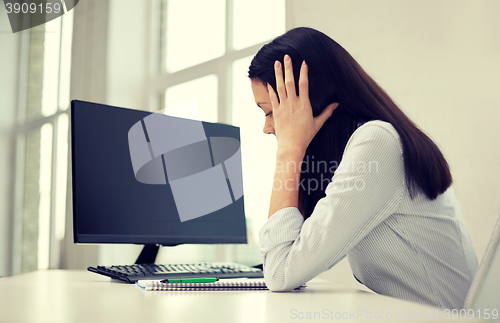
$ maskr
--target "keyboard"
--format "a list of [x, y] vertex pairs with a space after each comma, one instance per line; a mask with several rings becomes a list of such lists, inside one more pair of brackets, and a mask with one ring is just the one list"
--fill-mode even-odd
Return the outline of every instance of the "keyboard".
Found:
[[204, 277], [227, 278], [263, 278], [263, 273], [261, 268], [252, 267], [240, 264], [230, 263], [205, 262], [203, 263], [181, 264], [140, 264], [128, 265], [106, 266], [89, 267], [88, 270], [99, 274], [124, 281], [128, 283], [134, 283], [139, 280], [156, 280], [178, 278], [193, 278]]

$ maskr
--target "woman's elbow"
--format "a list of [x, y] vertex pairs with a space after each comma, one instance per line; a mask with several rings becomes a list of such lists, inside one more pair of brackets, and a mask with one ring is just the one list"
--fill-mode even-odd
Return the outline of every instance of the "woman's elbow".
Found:
[[264, 279], [266, 280], [266, 284], [268, 289], [273, 292], [284, 292], [291, 291], [300, 286], [302, 285], [300, 284], [288, 282], [282, 280]]

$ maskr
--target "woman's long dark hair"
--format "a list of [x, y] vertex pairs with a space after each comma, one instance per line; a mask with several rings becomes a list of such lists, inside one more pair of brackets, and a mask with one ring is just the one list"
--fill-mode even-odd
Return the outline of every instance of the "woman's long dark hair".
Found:
[[[315, 162], [326, 161], [329, 166], [331, 162], [340, 163], [347, 142], [360, 121], [379, 120], [390, 123], [399, 134], [403, 147], [404, 168], [407, 187], [412, 198], [421, 191], [432, 201], [452, 184], [452, 179], [448, 164], [436, 144], [413, 123], [399, 108], [386, 93], [362, 68], [345, 49], [327, 35], [311, 28], [299, 27], [291, 30], [262, 47], [254, 57], [249, 68], [248, 78], [256, 79], [269, 84], [276, 90], [276, 83], [273, 65], [276, 60], [283, 62], [284, 55], [288, 54], [292, 60], [297, 94], [300, 66], [303, 60], [308, 64], [309, 94], [314, 116], [319, 115], [330, 103], [339, 102], [339, 106], [316, 135], [307, 149], [302, 167], [301, 180], [322, 183], [333, 176], [335, 170], [330, 167], [321, 167], [323, 172], [315, 171], [310, 172], [304, 171], [304, 167], [314, 159]], [[309, 217], [319, 199], [325, 196], [323, 185], [321, 189], [312, 190], [302, 185], [299, 189], [299, 209], [305, 218]]]

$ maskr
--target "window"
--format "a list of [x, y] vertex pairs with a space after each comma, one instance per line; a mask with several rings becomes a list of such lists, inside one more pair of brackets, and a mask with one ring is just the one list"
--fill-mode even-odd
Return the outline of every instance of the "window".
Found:
[[17, 171], [15, 180], [14, 249], [14, 255], [12, 273], [16, 274], [35, 270], [59, 267], [59, 250], [64, 234], [66, 207], [68, 160], [69, 102], [69, 82], [70, 76], [73, 10], [66, 14], [45, 24], [33, 28], [22, 33], [23, 54], [21, 71], [27, 71], [21, 83], [20, 94], [19, 115], [15, 131], [17, 153], [16, 158]]
[[162, 11], [160, 58], [161, 64], [158, 80], [164, 87], [160, 100], [161, 104], [158, 109], [173, 107], [182, 114], [183, 105], [196, 104], [199, 114], [200, 120], [232, 124], [240, 127], [241, 131], [245, 197], [245, 210], [247, 219], [248, 245], [230, 246], [224, 249], [211, 246], [198, 246], [186, 245], [160, 251], [158, 262], [177, 262], [210, 261], [217, 258], [248, 264], [260, 263], [260, 255], [258, 245], [258, 231], [267, 218], [274, 167], [274, 160], [276, 144], [274, 138], [263, 134], [264, 115], [254, 102], [247, 73], [251, 59], [262, 45], [285, 32], [285, 0], [266, 1], [262, 0], [215, 0], [211, 1], [197, 0], [162, 0]]
[[226, 0], [220, 0], [203, 1], [199, 0], [190, 1], [180, 0], [168, 0], [166, 3], [166, 39], [165, 62], [166, 70], [170, 73], [181, 70], [220, 57], [225, 54], [226, 8]]
[[[217, 110], [217, 102], [218, 79], [215, 73], [169, 87], [165, 93], [165, 107], [168, 107], [168, 114], [172, 116], [182, 117], [202, 120], [210, 122], [217, 122], [218, 117]], [[198, 115], [186, 115], [184, 111], [198, 111]], [[195, 109], [183, 109], [187, 105], [194, 105]], [[191, 101], [186, 101], [186, 98], [191, 98]]]

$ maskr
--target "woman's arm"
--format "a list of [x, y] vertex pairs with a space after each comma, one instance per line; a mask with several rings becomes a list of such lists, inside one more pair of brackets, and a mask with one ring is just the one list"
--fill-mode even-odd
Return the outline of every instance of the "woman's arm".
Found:
[[346, 147], [342, 160], [325, 192], [326, 196], [318, 202], [311, 216], [305, 222], [296, 207], [289, 207], [278, 210], [270, 217], [260, 231], [260, 242], [264, 265], [264, 276], [270, 289], [276, 291], [291, 290], [333, 266], [345, 257], [346, 253], [378, 225], [399, 208], [404, 189], [404, 171], [401, 145], [397, 133], [390, 124], [378, 120], [361, 126], [351, 137]]
[[287, 207], [298, 207], [298, 192], [301, 170], [301, 163], [304, 157], [304, 152], [299, 151], [295, 152], [282, 153], [278, 150], [276, 161], [276, 166], [271, 197], [269, 213], [269, 217], [277, 211]]

